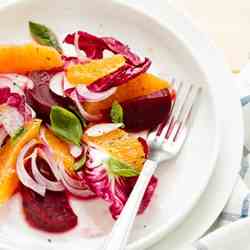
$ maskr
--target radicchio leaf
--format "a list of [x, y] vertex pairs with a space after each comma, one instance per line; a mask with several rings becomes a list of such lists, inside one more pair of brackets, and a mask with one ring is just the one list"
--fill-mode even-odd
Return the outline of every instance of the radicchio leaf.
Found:
[[25, 118], [26, 109], [25, 104], [25, 100], [24, 96], [17, 93], [13, 93], [9, 87], [2, 87], [4, 88], [0, 88], [0, 105], [5, 104], [12, 107], [16, 108], [23, 116]]
[[[84, 177], [89, 188], [93, 192], [99, 197], [105, 200], [110, 205], [109, 209], [113, 218], [117, 219], [121, 212], [132, 191], [135, 184], [138, 178], [139, 177], [126, 177], [114, 176], [110, 174], [105, 164], [101, 164], [97, 166], [93, 163], [91, 159], [89, 159], [86, 164], [86, 166], [84, 169]], [[148, 186], [141, 204], [138, 213], [139, 214], [143, 213], [148, 206], [150, 202], [157, 184], [157, 177], [152, 177]]]
[[139, 75], [147, 71], [151, 64], [151, 63], [150, 59], [146, 58], [144, 62], [138, 65], [134, 66], [135, 65], [126, 64], [114, 72], [98, 80], [87, 86], [89, 90], [96, 92], [101, 92], [109, 89], [112, 87], [120, 85], [129, 81], [133, 79]]
[[10, 86], [6, 87], [0, 88], [0, 106], [1, 104], [0, 113], [0, 124], [4, 129], [10, 136], [14, 136], [17, 130], [23, 127], [24, 123], [29, 121], [32, 119], [31, 112], [27, 105], [25, 101], [25, 96], [21, 94], [12, 92]]
[[[134, 65], [138, 65], [142, 63], [142, 62], [138, 55], [137, 55], [130, 50], [128, 46], [123, 44], [123, 43], [116, 39], [111, 37], [98, 37], [83, 31], [78, 31], [79, 41], [78, 40], [79, 48], [85, 52], [87, 57], [93, 59], [99, 59], [103, 58], [103, 54], [104, 50], [107, 50], [112, 52], [115, 54], [119, 54], [124, 56], [130, 64]], [[75, 41], [75, 37], [76, 33], [72, 33], [74, 34], [68, 34], [63, 42], [74, 45]]]
[[107, 49], [111, 51], [115, 54], [119, 54], [124, 56], [130, 64], [137, 65], [141, 64], [142, 62], [139, 56], [132, 52], [128, 46], [123, 44], [123, 43], [116, 39], [111, 37], [103, 37], [102, 39], [105, 43], [107, 47]]
[[75, 43], [75, 39], [76, 33], [79, 38], [78, 43], [78, 47], [85, 52], [87, 57], [91, 59], [99, 59], [103, 58], [103, 54], [104, 50], [108, 50], [115, 54], [119, 54], [123, 56], [126, 60], [126, 64], [114, 72], [96, 81], [88, 86], [89, 90], [96, 92], [101, 92], [105, 90], [110, 89], [111, 87], [120, 85], [134, 78], [140, 74], [146, 72], [151, 65], [151, 61], [147, 58], [144, 59], [144, 61], [140, 59], [140, 57], [131, 51], [128, 46], [116, 39], [111, 37], [98, 37], [83, 31], [77, 31], [79, 32], [67, 35], [64, 41], [66, 43], [74, 45]]

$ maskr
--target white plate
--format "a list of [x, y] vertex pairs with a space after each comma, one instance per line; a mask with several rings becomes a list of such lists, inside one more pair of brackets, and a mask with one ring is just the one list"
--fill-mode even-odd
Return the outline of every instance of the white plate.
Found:
[[[242, 114], [239, 91], [238, 87], [245, 84], [237, 81], [236, 84], [222, 53], [215, 46], [205, 34], [193, 24], [191, 18], [182, 12], [178, 11], [166, 1], [162, 0], [158, 0], [157, 5], [154, 1], [148, 0], [144, 0], [143, 3], [135, 0], [126, 0], [126, 3], [143, 10], [149, 15], [156, 17], [162, 23], [170, 26], [179, 31], [183, 36], [196, 57], [202, 65], [206, 65], [206, 69], [208, 73], [213, 79], [217, 96], [220, 100], [219, 106], [217, 106], [222, 123], [223, 136], [216, 168], [211, 178], [207, 188], [196, 206], [189, 215], [187, 219], [175, 230], [167, 235], [163, 240], [150, 249], [153, 250], [160, 250], [167, 249], [171, 250], [182, 249], [187, 243], [191, 243], [199, 238], [209, 229], [221, 212], [230, 196], [240, 169], [240, 164], [242, 155], [243, 139], [243, 125]], [[153, 245], [156, 242], [150, 238], [143, 242], [148, 247]], [[134, 243], [133, 247], [139, 247], [136, 249], [142, 249]]]
[[[176, 161], [167, 164], [156, 173], [160, 180], [158, 189], [150, 207], [143, 216], [138, 217], [132, 234], [130, 248], [143, 247], [150, 242], [155, 242], [181, 222], [194, 206], [204, 190], [213, 171], [218, 151], [219, 139], [219, 119], [216, 111], [219, 100], [214, 99], [216, 87], [212, 77], [207, 73], [205, 65], [199, 64], [197, 58], [193, 57], [180, 31], [168, 25], [164, 27], [160, 25], [154, 20], [134, 10], [109, 1], [93, 0], [89, 2], [80, 0], [62, 1], [57, 0], [52, 2], [48, 0], [40, 1], [24, 1], [0, 10], [0, 21], [8, 20], [8, 27], [1, 30], [1, 42], [8, 42], [29, 40], [27, 25], [28, 19], [44, 23], [53, 28], [61, 37], [67, 33], [79, 29], [87, 30], [92, 33], [110, 35], [117, 37], [126, 42], [136, 51], [151, 58], [153, 62], [152, 71], [167, 78], [174, 78], [187, 82], [196, 82], [205, 86], [198, 114], [183, 151]], [[74, 230], [62, 235], [49, 235], [29, 228], [22, 218], [19, 196], [17, 195], [0, 211], [1, 223], [1, 230], [7, 239], [15, 235], [17, 245], [21, 248], [31, 249], [35, 244], [36, 249], [65, 248], [73, 247], [80, 250], [83, 246], [87, 249], [95, 249], [103, 243], [103, 237], [85, 239], [82, 234], [83, 227], [88, 227], [94, 222], [106, 233], [111, 229], [112, 221], [106, 207], [102, 201], [72, 203], [80, 219], [80, 225]], [[48, 243], [48, 238], [52, 239], [52, 243]]]

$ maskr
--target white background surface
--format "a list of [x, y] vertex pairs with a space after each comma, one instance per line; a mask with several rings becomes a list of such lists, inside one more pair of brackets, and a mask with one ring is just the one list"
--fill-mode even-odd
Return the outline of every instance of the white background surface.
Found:
[[218, 47], [224, 50], [227, 60], [232, 69], [240, 69], [246, 64], [250, 55], [250, 0], [171, 0], [173, 4], [184, 10], [189, 12], [194, 21], [201, 27], [203, 31], [206, 31], [215, 42]]

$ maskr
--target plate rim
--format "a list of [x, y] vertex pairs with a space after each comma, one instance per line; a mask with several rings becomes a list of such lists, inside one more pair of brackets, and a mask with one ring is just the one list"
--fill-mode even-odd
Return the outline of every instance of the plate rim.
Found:
[[[128, 245], [129, 249], [135, 249], [141, 247], [146, 247], [159, 240], [160, 240], [159, 235], [163, 235], [161, 237], [167, 233], [179, 224], [188, 214], [193, 208], [196, 204], [206, 188], [209, 181], [214, 171], [219, 150], [220, 140], [221, 136], [220, 119], [216, 109], [214, 110], [215, 122], [215, 139], [213, 147], [213, 156], [210, 164], [214, 165], [214, 167], [211, 167], [211, 170], [206, 182], [204, 182], [203, 186], [198, 194], [195, 198], [187, 211], [180, 216], [174, 221], [163, 226], [157, 230], [147, 235], [147, 240], [142, 238]], [[140, 15], [144, 18], [150, 19], [156, 24], [165, 30], [169, 30], [183, 45], [184, 41], [179, 37], [179, 35], [164, 24], [160, 22], [156, 18], [151, 16], [143, 11], [138, 9], [133, 6], [129, 6], [116, 0], [109, 0], [110, 3], [119, 7], [126, 8], [130, 11], [132, 11]], [[22, 4], [23, 0], [16, 0], [15, 2], [11, 2], [4, 5], [0, 7], [1, 11], [10, 7], [14, 6], [18, 6], [18, 4]], [[30, 2], [39, 1], [37, 0], [26, 0], [24, 4], [28, 4]], [[189, 47], [185, 45], [185, 48], [189, 50]], [[146, 243], [151, 240], [151, 243]], [[214, 98], [211, 99], [214, 101]], [[193, 57], [193, 59], [197, 59]]]

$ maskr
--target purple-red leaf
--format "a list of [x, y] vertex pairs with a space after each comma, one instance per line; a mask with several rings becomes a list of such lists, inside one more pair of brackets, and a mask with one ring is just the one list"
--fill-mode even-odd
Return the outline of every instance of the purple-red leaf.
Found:
[[151, 61], [146, 57], [143, 62], [139, 56], [132, 52], [129, 47], [118, 40], [114, 38], [110, 37], [98, 37], [83, 31], [79, 31], [76, 33], [70, 34], [66, 36], [64, 42], [70, 44], [75, 45], [75, 37], [78, 33], [78, 45], [79, 49], [84, 51], [87, 57], [91, 59], [99, 59], [103, 58], [103, 54], [104, 50], [108, 50], [115, 54], [119, 54], [123, 56], [126, 60], [126, 64], [114, 72], [96, 81], [88, 86], [89, 90], [96, 92], [101, 92], [111, 88], [111, 87], [120, 85], [134, 78], [140, 74], [146, 72], [151, 65]]
[[133, 79], [139, 75], [147, 71], [151, 64], [151, 62], [147, 57], [144, 62], [139, 65], [135, 66], [134, 65], [126, 64], [116, 71], [102, 78], [87, 86], [89, 90], [96, 92], [101, 92], [111, 88], [111, 87], [118, 86], [129, 81]]
[[[78, 45], [79, 43], [79, 48], [85, 52], [87, 57], [93, 59], [101, 59], [103, 56], [103, 51], [106, 49], [106, 45], [102, 39], [83, 31], [78, 31], [79, 38]], [[75, 33], [67, 35], [64, 41], [66, 43], [74, 45], [75, 39], [75, 34], [77, 33]]]
[[[84, 170], [84, 177], [89, 188], [92, 192], [96, 193], [96, 195], [104, 200], [109, 203], [109, 207], [111, 214], [114, 219], [117, 219], [121, 212], [129, 197], [138, 178], [139, 177], [130, 177], [110, 176], [106, 164], [101, 164], [96, 166], [91, 159], [89, 159]], [[138, 213], [143, 213], [148, 206], [150, 202], [157, 184], [157, 178], [153, 176], [148, 186], [146, 191]]]
[[109, 50], [113, 52], [115, 54], [119, 54], [124, 56], [130, 64], [137, 65], [141, 64], [142, 62], [139, 56], [132, 52], [128, 46], [123, 44], [123, 43], [116, 39], [111, 37], [103, 37], [102, 39], [105, 43], [108, 49]]
[[24, 96], [18, 93], [11, 92], [11, 91], [10, 87], [2, 87], [4, 88], [0, 88], [0, 105], [5, 104], [12, 107], [16, 108], [18, 111], [23, 117], [26, 122], [29, 119], [25, 119], [28, 117], [29, 110], [27, 110], [27, 109]]
[[[98, 37], [83, 31], [78, 31], [79, 40], [78, 43], [79, 49], [83, 50], [86, 54], [87, 57], [93, 59], [99, 59], [103, 58], [103, 51], [106, 50], [113, 52], [115, 54], [119, 54], [124, 56], [127, 60], [127, 62], [133, 65], [138, 65], [142, 63], [140, 57], [131, 51], [128, 46], [123, 44], [123, 43], [116, 39], [111, 37]], [[64, 42], [70, 44], [74, 45], [75, 43], [75, 37], [76, 33], [74, 33], [66, 36]]]

